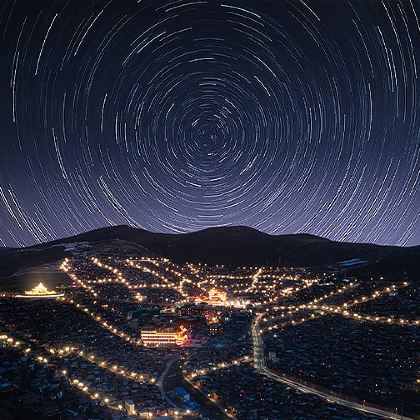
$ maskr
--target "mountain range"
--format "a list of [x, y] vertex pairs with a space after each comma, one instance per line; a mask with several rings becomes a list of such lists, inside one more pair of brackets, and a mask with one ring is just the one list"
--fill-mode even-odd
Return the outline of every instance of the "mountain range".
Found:
[[352, 273], [393, 275], [400, 276], [406, 273], [416, 276], [420, 275], [420, 246], [409, 247], [386, 246], [364, 243], [339, 242], [309, 234], [271, 235], [245, 226], [210, 228], [193, 233], [177, 234], [156, 233], [124, 225], [101, 228], [66, 238], [25, 248], [8, 248], [0, 251], [0, 276], [6, 276], [27, 268], [57, 261], [71, 255], [108, 255], [125, 256], [150, 254], [169, 258], [179, 263], [189, 262], [227, 265], [233, 267], [245, 265], [273, 265], [301, 267], [317, 267], [335, 265], [340, 262], [356, 259], [361, 260], [365, 263], [351, 268]]

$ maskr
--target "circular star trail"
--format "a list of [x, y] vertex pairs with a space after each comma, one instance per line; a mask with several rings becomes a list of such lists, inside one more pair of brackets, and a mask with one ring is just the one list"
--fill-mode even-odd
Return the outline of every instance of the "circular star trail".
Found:
[[111, 224], [126, 224], [160, 232], [186, 232], [219, 225], [248, 225], [272, 234], [308, 232], [333, 239], [405, 245], [420, 243], [419, 218], [420, 199], [419, 42], [418, 4], [413, 1], [372, 2], [254, 1], [116, 1], [54, 2], [32, 1], [3, 2], [0, 8], [1, 33], [0, 188], [0, 241], [5, 246], [28, 245]]

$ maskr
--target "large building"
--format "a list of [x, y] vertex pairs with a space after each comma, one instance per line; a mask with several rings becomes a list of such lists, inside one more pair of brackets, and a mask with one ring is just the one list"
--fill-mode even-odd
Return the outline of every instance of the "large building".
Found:
[[208, 300], [210, 304], [224, 304], [227, 300], [227, 296], [226, 292], [219, 290], [215, 288], [212, 288], [208, 293], [209, 298]]
[[219, 290], [215, 288], [211, 288], [207, 293], [203, 295], [195, 296], [188, 298], [193, 302], [197, 304], [198, 303], [205, 303], [210, 305], [225, 306], [227, 305], [227, 293], [224, 291]]
[[178, 310], [179, 313], [183, 316], [197, 316], [202, 317], [204, 316], [207, 305], [205, 302], [204, 302], [197, 304], [191, 303], [181, 306]]
[[141, 329], [141, 340], [145, 346], [158, 347], [164, 347], [176, 345], [181, 346], [187, 344], [189, 338], [188, 331], [185, 327], [181, 326], [177, 329], [170, 327], [156, 327], [148, 326]]
[[223, 333], [224, 329], [223, 324], [219, 323], [210, 323], [208, 326], [209, 334], [212, 336], [218, 335]]

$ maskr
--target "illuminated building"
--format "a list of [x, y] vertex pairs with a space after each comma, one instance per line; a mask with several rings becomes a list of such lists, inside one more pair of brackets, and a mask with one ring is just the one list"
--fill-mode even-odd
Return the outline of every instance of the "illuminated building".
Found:
[[30, 291], [26, 291], [25, 290], [24, 295], [18, 295], [15, 297], [22, 298], [30, 298], [34, 299], [47, 298], [54, 298], [64, 296], [64, 293], [56, 293], [58, 292], [48, 290], [43, 284], [44, 283], [40, 283]]
[[[208, 296], [199, 295], [201, 296], [193, 296], [188, 299], [196, 304], [200, 303], [205, 304], [216, 306], [227, 306], [244, 309], [246, 306], [250, 304], [250, 300], [237, 299], [233, 300], [228, 300], [226, 292], [215, 288], [209, 289]], [[192, 314], [192, 310], [187, 308], [187, 314]]]
[[184, 316], [204, 316], [205, 310], [207, 305], [203, 302], [203, 303], [197, 305], [193, 304], [188, 304], [183, 306], [178, 309], [179, 313]]
[[208, 293], [208, 296], [196, 296], [192, 297], [192, 300], [196, 303], [207, 303], [211, 305], [221, 305], [225, 306], [228, 302], [227, 301], [227, 293], [223, 291], [221, 291], [215, 288], [211, 288]]
[[216, 335], [223, 333], [224, 327], [223, 329], [223, 324], [217, 323], [212, 323], [208, 325], [209, 330], [209, 334], [213, 336]]
[[202, 317], [190, 316], [183, 316], [175, 320], [176, 324], [177, 325], [181, 325], [186, 328], [186, 329], [192, 333], [196, 331], [200, 326], [204, 326], [206, 323], [204, 318]]
[[125, 407], [129, 415], [135, 415], [137, 414], [134, 402], [132, 401], [134, 400], [126, 400], [125, 403]]
[[182, 346], [188, 343], [188, 330], [184, 326], [180, 326], [177, 330], [171, 327], [164, 327], [160, 328], [150, 327], [146, 327], [141, 330], [141, 337], [142, 341], [145, 346], [153, 346], [158, 347], [175, 345]]
[[227, 296], [226, 292], [221, 291], [215, 288], [212, 288], [209, 292], [209, 303], [222, 303], [226, 302], [227, 298]]

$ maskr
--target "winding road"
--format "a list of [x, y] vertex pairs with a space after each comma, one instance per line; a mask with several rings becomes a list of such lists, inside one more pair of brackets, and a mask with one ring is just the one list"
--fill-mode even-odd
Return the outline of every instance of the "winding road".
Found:
[[173, 364], [174, 363], [179, 360], [179, 356], [174, 356], [167, 361], [165, 368], [159, 377], [157, 382], [156, 384], [160, 392], [163, 399], [171, 406], [175, 408], [178, 408], [177, 404], [176, 404], [170, 399], [165, 390], [163, 384], [164, 380], [170, 369]]

